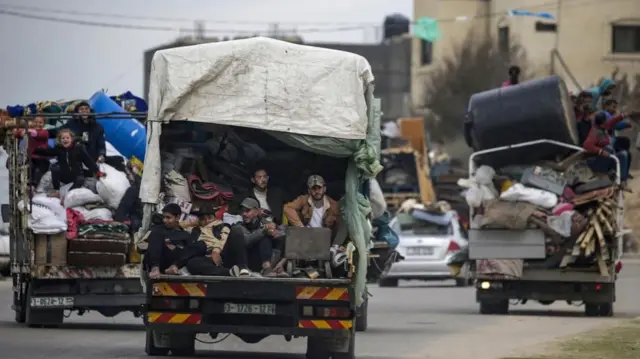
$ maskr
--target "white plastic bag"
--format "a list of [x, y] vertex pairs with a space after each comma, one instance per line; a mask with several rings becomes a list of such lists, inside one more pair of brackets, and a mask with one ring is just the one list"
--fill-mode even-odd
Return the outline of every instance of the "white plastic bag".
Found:
[[164, 184], [166, 189], [165, 194], [168, 197], [174, 197], [179, 199], [183, 201], [191, 202], [191, 195], [187, 179], [177, 171], [173, 170], [164, 175]]
[[519, 183], [515, 183], [500, 195], [500, 199], [513, 202], [517, 201], [526, 202], [545, 208], [553, 208], [558, 202], [558, 197], [554, 194], [543, 190], [527, 187]]
[[112, 221], [113, 219], [111, 210], [107, 208], [94, 208], [96, 209], [89, 210], [85, 213], [83, 213], [84, 219], [87, 220], [99, 220]]
[[126, 191], [130, 186], [130, 183], [125, 174], [106, 164], [100, 164], [100, 171], [104, 172], [107, 177], [100, 178], [96, 186], [98, 194], [109, 207], [113, 209], [117, 209]]
[[71, 208], [76, 207], [83, 206], [90, 203], [102, 202], [102, 198], [87, 188], [79, 188], [68, 191], [64, 197], [64, 204], [65, 208]]
[[47, 171], [41, 178], [36, 190], [37, 193], [44, 193], [53, 190], [52, 182], [52, 178], [51, 171]]

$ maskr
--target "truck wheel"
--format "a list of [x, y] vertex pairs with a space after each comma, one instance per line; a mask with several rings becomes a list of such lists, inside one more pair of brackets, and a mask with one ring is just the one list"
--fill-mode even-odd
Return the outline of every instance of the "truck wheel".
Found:
[[[15, 315], [15, 321], [18, 323], [25, 323], [26, 319], [26, 310], [27, 304], [25, 299], [26, 291], [19, 293], [16, 291], [14, 291], [13, 296], [13, 307]], [[19, 285], [20, 282], [18, 278], [19, 274], [13, 274], [13, 287], [20, 290]], [[25, 287], [28, 285], [27, 283]]]
[[502, 300], [498, 302], [491, 302], [481, 301], [479, 304], [479, 310], [481, 314], [508, 314], [509, 304], [509, 300]]
[[330, 359], [331, 356], [325, 344], [324, 338], [318, 337], [308, 337], [307, 340], [306, 359]]
[[465, 287], [469, 285], [469, 282], [467, 278], [453, 278], [455, 279], [455, 283], [456, 287]]
[[350, 334], [348, 351], [343, 353], [334, 352], [331, 356], [332, 359], [355, 359], [355, 332], [352, 331]]
[[597, 304], [590, 303], [586, 303], [585, 302], [584, 307], [585, 316], [590, 317], [595, 317], [599, 315], [600, 311], [599, 305]]
[[604, 303], [599, 305], [599, 316], [606, 317], [612, 317], [614, 314], [613, 307], [613, 303]]
[[398, 287], [398, 279], [396, 278], [380, 278], [379, 282], [378, 283], [379, 287]]
[[365, 296], [364, 301], [361, 306], [357, 308], [356, 313], [355, 328], [357, 332], [363, 332], [367, 330], [368, 324], [368, 302], [369, 298], [368, 293], [365, 292]]
[[153, 331], [149, 329], [146, 329], [146, 336], [145, 351], [148, 356], [167, 356], [169, 353], [170, 348], [160, 348], [155, 346], [155, 342], [153, 334]]

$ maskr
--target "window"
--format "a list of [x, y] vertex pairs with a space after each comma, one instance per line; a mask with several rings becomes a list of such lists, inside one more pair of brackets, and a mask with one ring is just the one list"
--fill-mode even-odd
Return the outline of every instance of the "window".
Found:
[[612, 53], [640, 53], [640, 25], [632, 26], [634, 25], [612, 25]]
[[550, 23], [538, 21], [535, 24], [535, 28], [536, 32], [557, 32], [557, 24], [553, 23]]
[[433, 53], [433, 46], [432, 42], [424, 40], [421, 40], [421, 52], [420, 50], [421, 58], [421, 65], [428, 65], [432, 63]]
[[510, 30], [508, 26], [502, 26], [498, 28], [498, 41], [499, 51], [503, 54], [507, 54], [509, 53], [510, 45]]
[[447, 217], [440, 215], [433, 215], [436, 220], [431, 221], [419, 219], [408, 213], [402, 213], [397, 215], [396, 220], [392, 228], [392, 229], [398, 233], [409, 233], [419, 235], [432, 235], [439, 236], [454, 235], [454, 230], [450, 221], [443, 221]]

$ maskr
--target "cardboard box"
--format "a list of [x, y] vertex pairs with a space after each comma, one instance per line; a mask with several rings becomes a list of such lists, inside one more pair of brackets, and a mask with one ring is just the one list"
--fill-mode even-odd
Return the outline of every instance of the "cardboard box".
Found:
[[35, 265], [67, 265], [67, 243], [66, 232], [54, 234], [35, 234]]

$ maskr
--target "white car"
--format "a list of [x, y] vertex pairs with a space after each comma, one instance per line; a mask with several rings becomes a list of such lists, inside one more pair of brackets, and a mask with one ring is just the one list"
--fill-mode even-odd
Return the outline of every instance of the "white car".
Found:
[[399, 235], [399, 243], [396, 250], [404, 259], [394, 263], [380, 276], [379, 287], [393, 287], [398, 286], [398, 280], [410, 280], [437, 281], [455, 279], [456, 286], [468, 286], [471, 282], [465, 277], [453, 278], [447, 264], [449, 259], [467, 245], [468, 243], [455, 211], [450, 211], [443, 214], [433, 214], [414, 209], [411, 213], [400, 213], [390, 222], [390, 226]]

